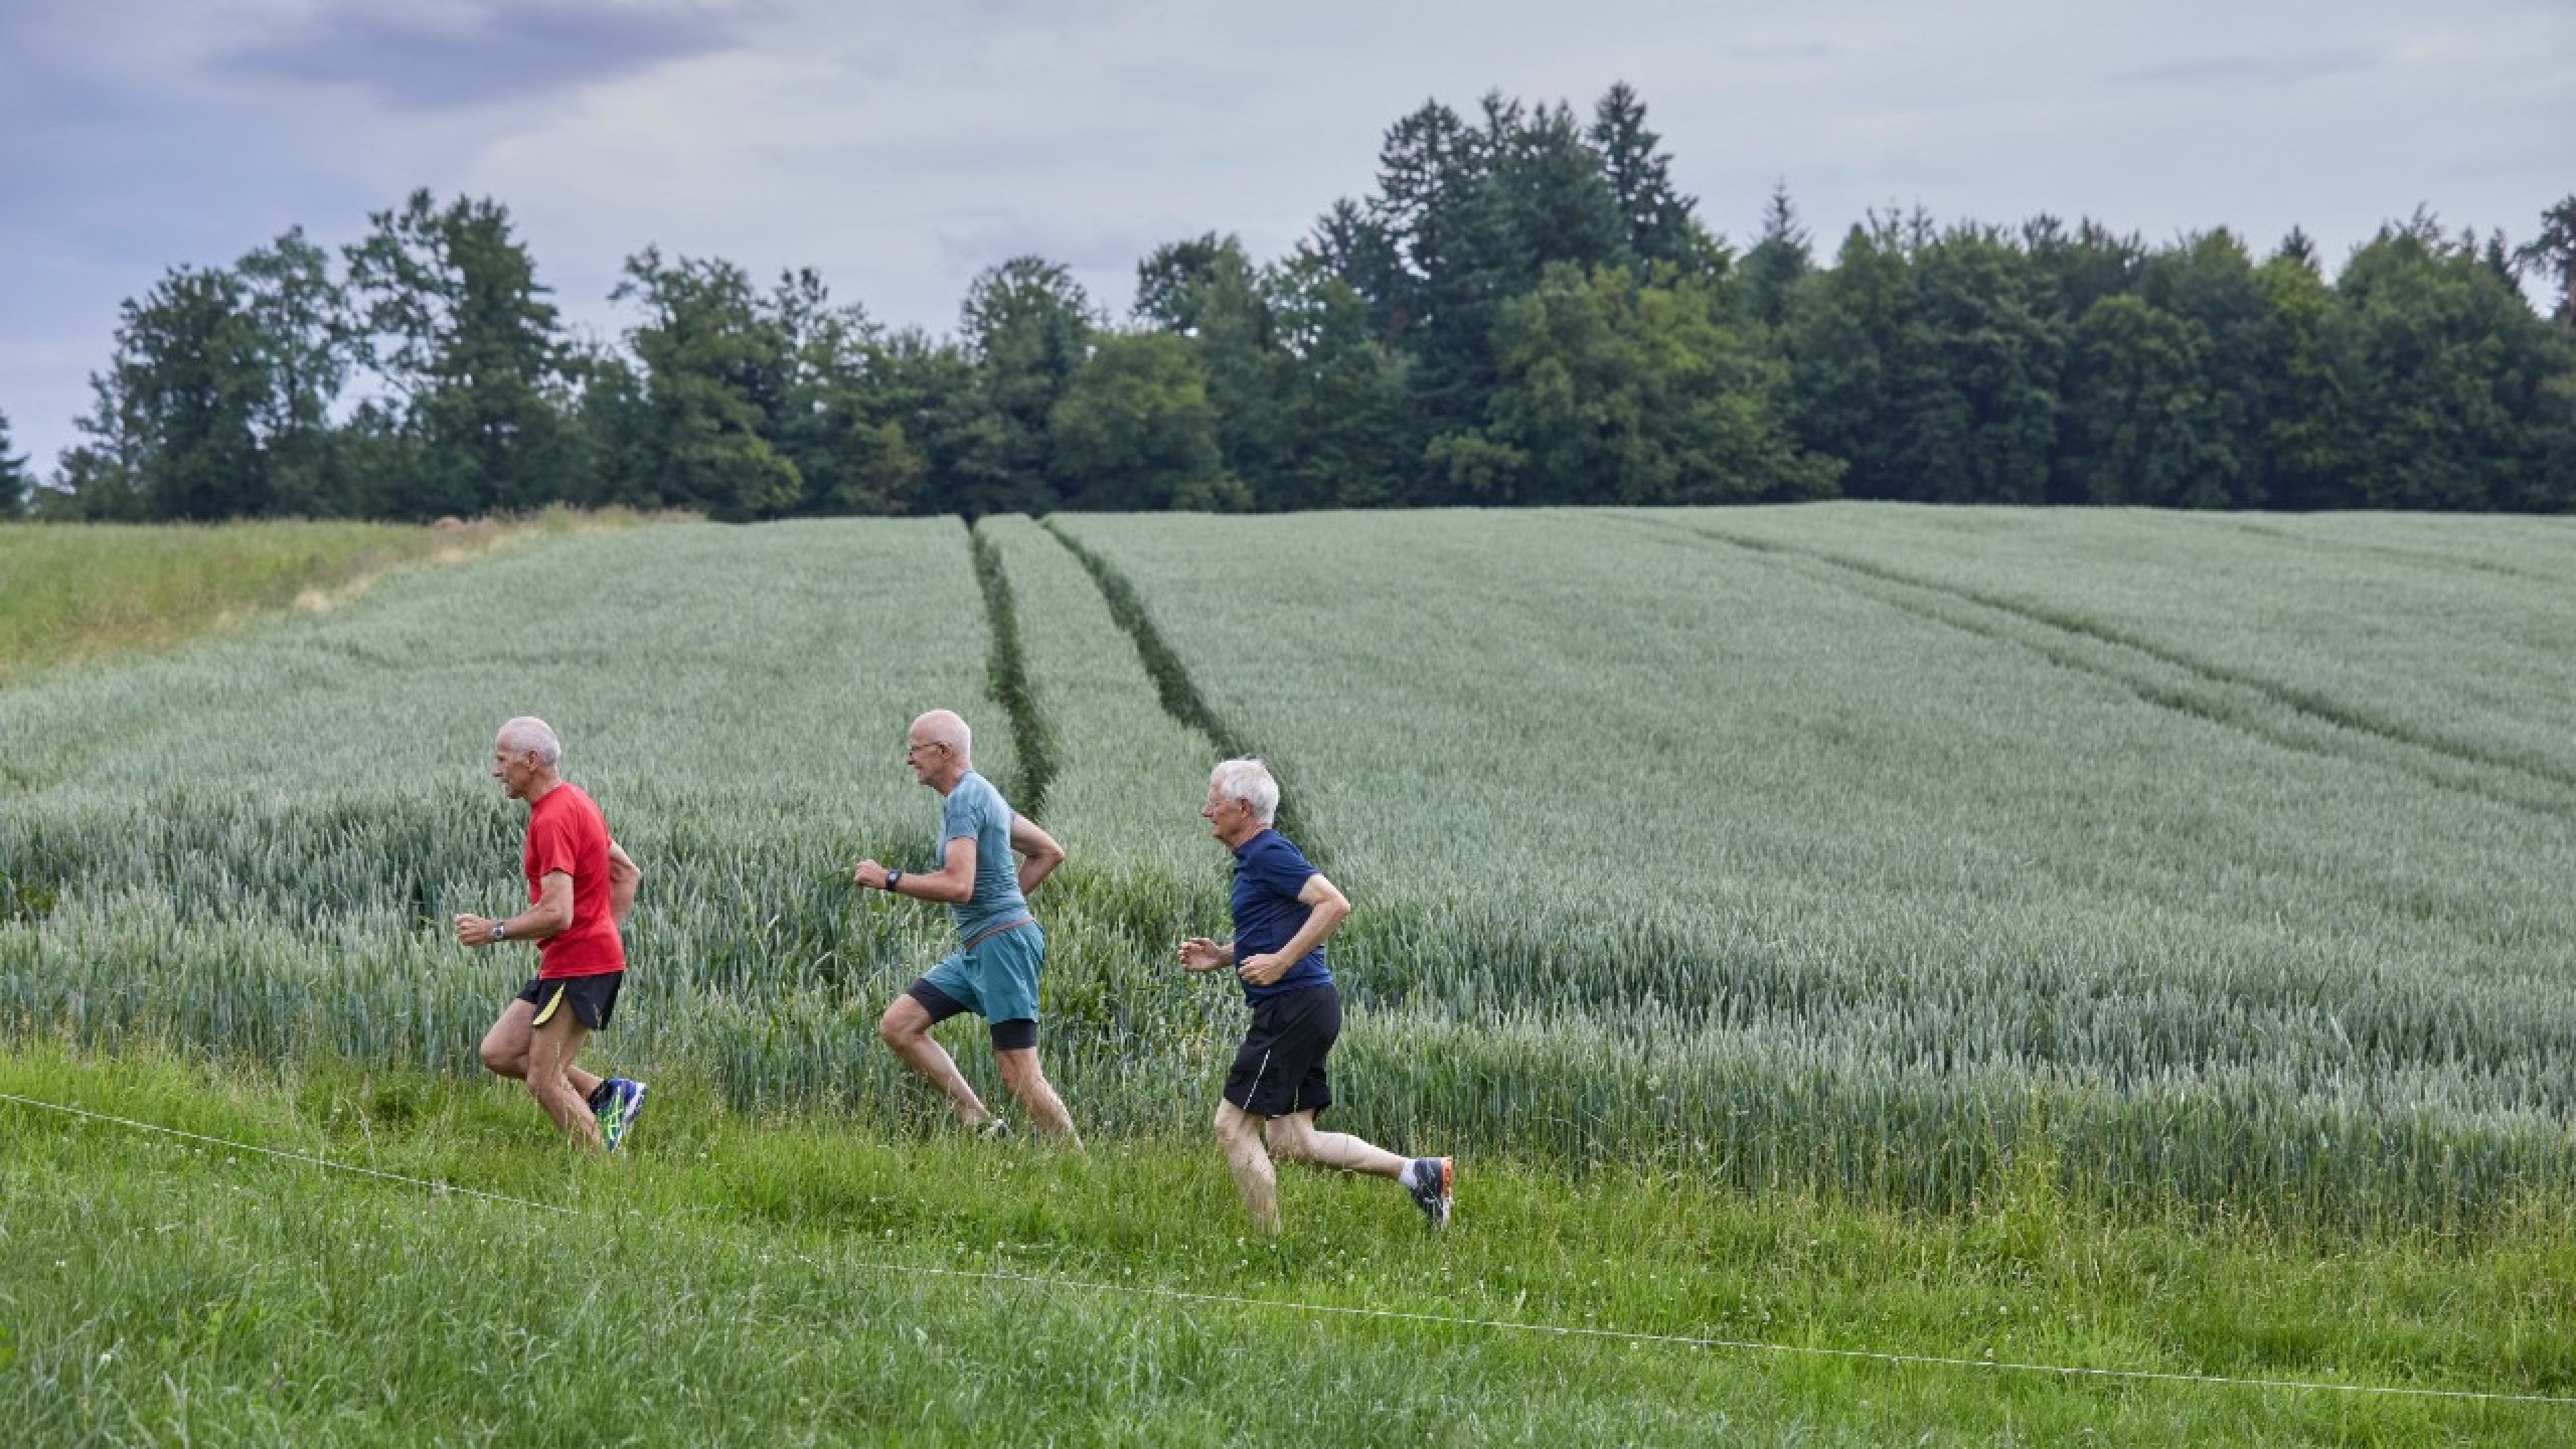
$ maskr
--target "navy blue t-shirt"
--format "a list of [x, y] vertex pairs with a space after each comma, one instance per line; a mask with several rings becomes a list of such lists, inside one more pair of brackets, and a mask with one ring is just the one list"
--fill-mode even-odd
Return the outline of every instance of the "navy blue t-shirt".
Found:
[[[1297, 899], [1307, 882], [1318, 874], [1293, 844], [1275, 830], [1266, 828], [1234, 850], [1236, 862], [1231, 895], [1236, 961], [1275, 951], [1289, 943], [1310, 917], [1312, 908]], [[1289, 968], [1278, 980], [1266, 987], [1243, 986], [1248, 1000], [1254, 1002], [1332, 982], [1320, 944]]]

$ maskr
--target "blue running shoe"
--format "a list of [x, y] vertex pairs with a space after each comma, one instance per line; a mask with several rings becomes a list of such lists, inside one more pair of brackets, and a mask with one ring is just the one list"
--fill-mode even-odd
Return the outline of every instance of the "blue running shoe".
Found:
[[1452, 1159], [1445, 1157], [1415, 1159], [1408, 1163], [1400, 1178], [1415, 1203], [1425, 1214], [1431, 1229], [1436, 1232], [1444, 1228], [1450, 1219], [1452, 1204]]
[[604, 1085], [606, 1100], [596, 1113], [604, 1149], [611, 1153], [618, 1151], [641, 1109], [648, 1089], [642, 1082], [621, 1078], [611, 1078]]

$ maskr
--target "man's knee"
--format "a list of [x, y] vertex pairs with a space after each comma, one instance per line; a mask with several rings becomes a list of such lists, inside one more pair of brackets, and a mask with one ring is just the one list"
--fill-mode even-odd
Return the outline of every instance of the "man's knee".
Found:
[[1001, 1050], [994, 1053], [995, 1067], [1005, 1087], [1016, 1094], [1044, 1087], [1045, 1081], [1035, 1048], [1014, 1050]]
[[1229, 1148], [1259, 1145], [1262, 1122], [1221, 1098], [1212, 1124], [1216, 1137]]
[[478, 1048], [481, 1061], [487, 1070], [495, 1074], [516, 1079], [524, 1077], [526, 1068], [528, 1045], [525, 1035], [496, 1030], [483, 1039]]
[[1315, 1151], [1314, 1135], [1308, 1121], [1301, 1116], [1290, 1116], [1270, 1120], [1264, 1134], [1268, 1150], [1273, 1158], [1284, 1161], [1311, 1161]]
[[876, 1030], [880, 1040], [889, 1047], [900, 1049], [914, 1038], [922, 1034], [923, 1028], [903, 1009], [909, 998], [899, 997], [881, 1016]]

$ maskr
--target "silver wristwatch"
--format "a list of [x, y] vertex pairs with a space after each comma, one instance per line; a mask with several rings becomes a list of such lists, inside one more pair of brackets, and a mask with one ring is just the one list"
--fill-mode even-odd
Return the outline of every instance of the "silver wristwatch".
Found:
[[492, 922], [490, 940], [495, 943], [503, 942], [507, 939], [506, 930], [506, 921], [496, 919]]

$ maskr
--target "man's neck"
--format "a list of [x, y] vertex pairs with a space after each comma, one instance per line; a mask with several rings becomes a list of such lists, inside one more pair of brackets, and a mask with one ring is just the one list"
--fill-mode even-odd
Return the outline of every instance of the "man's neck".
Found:
[[539, 800], [564, 783], [560, 776], [551, 772], [538, 775], [524, 798], [532, 807]]

